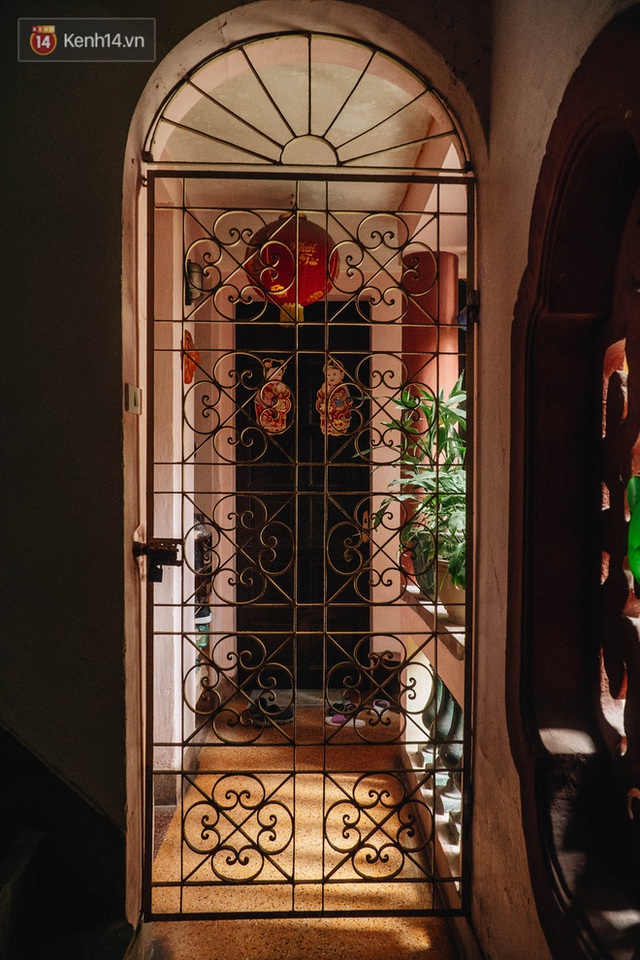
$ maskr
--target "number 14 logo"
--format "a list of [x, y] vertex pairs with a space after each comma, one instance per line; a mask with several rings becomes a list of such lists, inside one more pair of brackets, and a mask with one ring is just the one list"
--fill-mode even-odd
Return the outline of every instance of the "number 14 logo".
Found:
[[46, 55], [50, 54], [55, 50], [57, 43], [57, 38], [54, 25], [38, 25], [33, 27], [30, 37], [30, 45], [32, 50], [39, 55]]

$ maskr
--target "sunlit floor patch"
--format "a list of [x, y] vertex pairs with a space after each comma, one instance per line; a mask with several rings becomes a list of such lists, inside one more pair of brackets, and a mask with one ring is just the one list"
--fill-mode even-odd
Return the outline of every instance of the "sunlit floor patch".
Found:
[[153, 868], [152, 913], [157, 914], [204, 915], [299, 914], [432, 910], [437, 882], [434, 852], [433, 817], [423, 789], [402, 768], [401, 747], [394, 742], [362, 743], [354, 723], [335, 730], [334, 743], [323, 742], [325, 720], [322, 703], [297, 708], [294, 742], [277, 727], [263, 730], [260, 744], [234, 746], [211, 737], [200, 749], [198, 770], [185, 777], [183, 803], [177, 807], [156, 853]]

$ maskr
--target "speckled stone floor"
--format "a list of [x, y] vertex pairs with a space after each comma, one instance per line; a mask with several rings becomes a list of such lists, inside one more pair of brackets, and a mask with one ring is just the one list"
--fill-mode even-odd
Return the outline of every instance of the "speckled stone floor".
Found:
[[[420, 792], [406, 789], [391, 726], [372, 722], [364, 742], [354, 725], [325, 730], [326, 717], [319, 710], [298, 708], [295, 724], [266, 727], [252, 746], [240, 740], [255, 735], [255, 731], [239, 730], [225, 744], [209, 732], [200, 752], [198, 769], [172, 819], [159, 810], [154, 876], [153, 908], [155, 913], [300, 912], [301, 917], [158, 921], [152, 924], [153, 960], [360, 960], [453, 960], [457, 957], [446, 920], [440, 918], [304, 917], [305, 909], [364, 912], [384, 904], [386, 909], [425, 909], [433, 904], [434, 855], [422, 828], [408, 841], [401, 802], [407, 797], [407, 811], [420, 804]], [[357, 835], [362, 845], [363, 829], [373, 859], [365, 882], [358, 878], [359, 865], [349, 844]], [[260, 864], [257, 882], [243, 882], [239, 866], [245, 853], [250, 871], [258, 849], [268, 854]], [[400, 858], [398, 872], [386, 883], [386, 853]], [[229, 868], [231, 882], [218, 882], [211, 871], [217, 856], [221, 874]], [[164, 886], [188, 877], [188, 886]], [[334, 804], [336, 812], [334, 825], [328, 813]], [[332, 830], [336, 850], [327, 842]], [[264, 807], [265, 793], [271, 802]]]
[[281, 919], [230, 921], [183, 921], [152, 924], [152, 960], [458, 960], [459, 956], [454, 947], [446, 920], [442, 918], [353, 918], [328, 919]]

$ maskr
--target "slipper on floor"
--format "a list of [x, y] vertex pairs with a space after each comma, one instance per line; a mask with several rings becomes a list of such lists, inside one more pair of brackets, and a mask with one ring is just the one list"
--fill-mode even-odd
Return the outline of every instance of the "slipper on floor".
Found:
[[325, 721], [328, 724], [337, 726], [354, 724], [355, 726], [360, 727], [365, 725], [366, 721], [352, 715], [348, 716], [342, 714], [337, 713], [326, 716]]
[[261, 696], [249, 706], [248, 710], [251, 721], [254, 725], [263, 727], [268, 725], [289, 723], [293, 721], [294, 717], [294, 713], [292, 707], [283, 707], [279, 705], [265, 696]]
[[350, 701], [337, 701], [339, 702], [329, 704], [329, 716], [341, 715], [343, 718], [357, 710], [356, 705]]

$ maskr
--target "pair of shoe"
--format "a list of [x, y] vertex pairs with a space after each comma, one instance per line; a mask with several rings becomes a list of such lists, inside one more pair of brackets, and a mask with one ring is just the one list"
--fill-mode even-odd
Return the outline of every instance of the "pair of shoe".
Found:
[[365, 720], [357, 716], [358, 706], [350, 701], [341, 701], [329, 705], [329, 712], [324, 721], [330, 725], [341, 726], [348, 723], [360, 727], [365, 725]]
[[248, 711], [252, 724], [256, 726], [263, 727], [270, 725], [276, 725], [285, 724], [293, 721], [294, 717], [294, 713], [291, 707], [281, 706], [276, 702], [265, 695], [261, 695], [249, 706]]
[[341, 715], [343, 718], [348, 716], [356, 711], [356, 705], [350, 701], [345, 701], [347, 700], [329, 704], [329, 716]]

